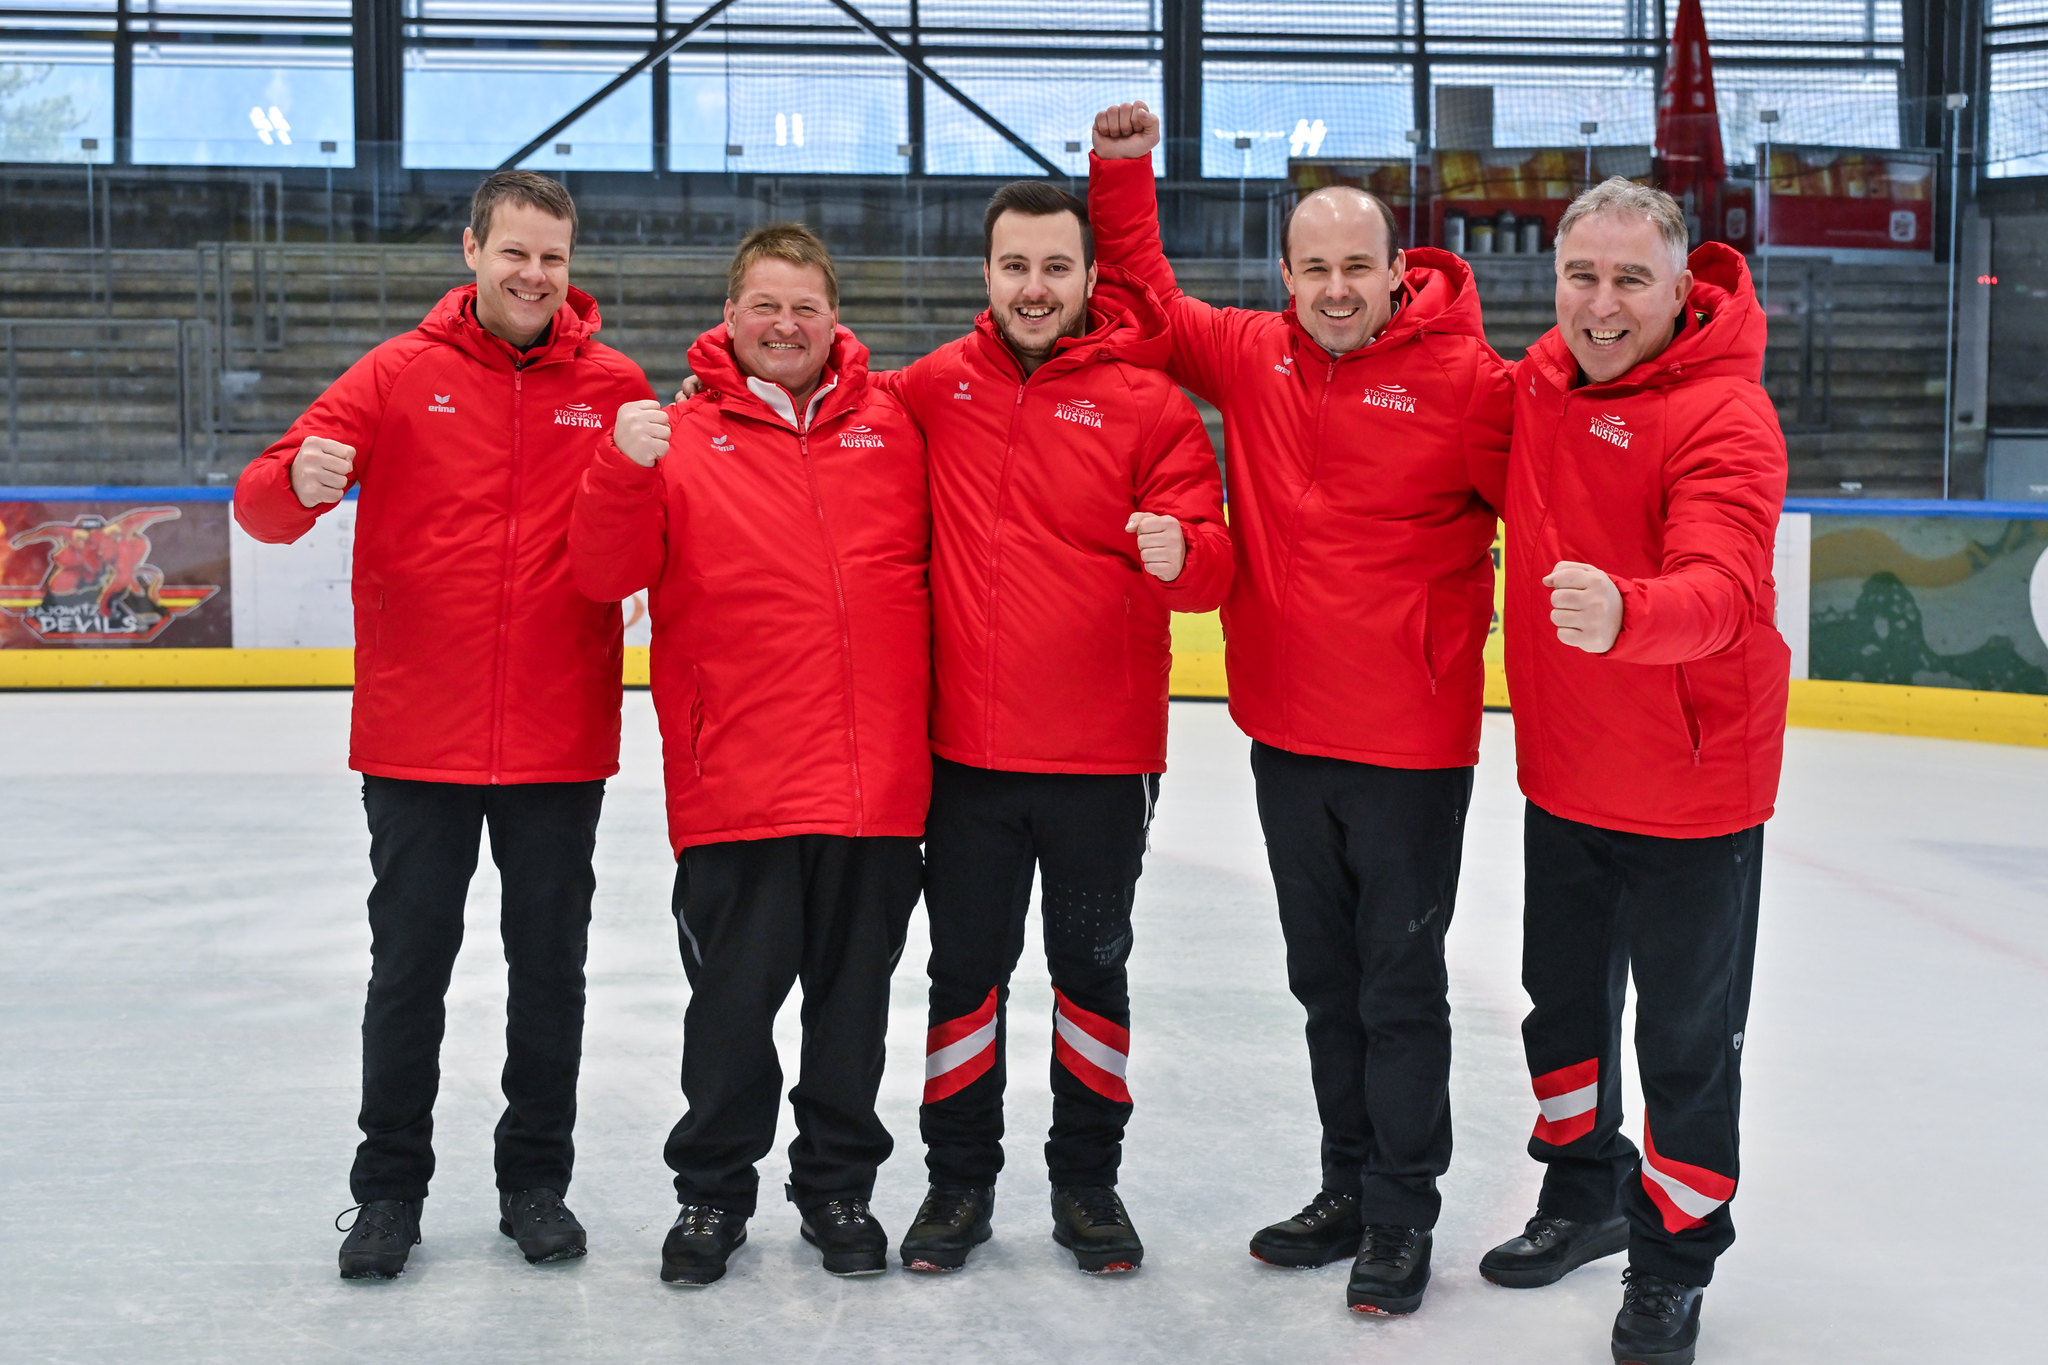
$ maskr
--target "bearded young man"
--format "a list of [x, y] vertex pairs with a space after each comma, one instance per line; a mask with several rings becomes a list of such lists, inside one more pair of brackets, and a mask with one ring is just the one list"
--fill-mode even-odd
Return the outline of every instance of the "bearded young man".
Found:
[[[1786, 717], [1790, 654], [1776, 628], [1772, 557], [1788, 462], [1774, 407], [1760, 382], [1766, 324], [1740, 253], [1710, 242], [1689, 254], [1683, 213], [1668, 195], [1615, 178], [1579, 196], [1561, 220], [1556, 247], [1556, 325], [1519, 362], [1508, 506], [1507, 662], [1526, 810], [1523, 980], [1533, 1005], [1522, 1030], [1540, 1113], [1528, 1149], [1546, 1168], [1536, 1213], [1522, 1234], [1485, 1255], [1481, 1274], [1506, 1287], [1546, 1286], [1586, 1262], [1627, 1249], [1624, 1297], [1610, 1341], [1616, 1362], [1686, 1365], [1694, 1359], [1703, 1290], [1734, 1234], [1728, 1207], [1737, 1185], [1740, 1078], [1757, 929], [1764, 822], [1774, 813]], [[1630, 974], [1637, 988], [1636, 1058], [1646, 1105], [1641, 1153], [1621, 1133], [1620, 1028]]]
[[349, 1179], [358, 1215], [338, 1253], [342, 1278], [396, 1277], [416, 1242], [434, 1163], [432, 1136], [446, 993], [462, 938], [464, 903], [486, 825], [503, 884], [501, 926], [508, 971], [504, 1115], [494, 1136], [502, 1229], [533, 1262], [584, 1255], [585, 1231], [564, 1203], [572, 1166], [594, 839], [606, 777], [618, 771], [623, 618], [575, 591], [567, 551], [571, 499], [591, 450], [585, 416], [652, 393], [637, 365], [594, 339], [601, 323], [595, 301], [567, 283], [577, 230], [575, 204], [556, 181], [522, 170], [489, 176], [476, 190], [462, 248], [476, 281], [451, 291], [415, 330], [381, 345], [342, 375], [237, 481], [235, 519], [258, 541], [297, 541], [352, 488], [361, 489], [353, 553], [355, 640], [350, 766], [361, 773], [371, 840], [371, 970], [363, 1026], [362, 1138]]
[[1053, 1120], [1046, 1147], [1054, 1238], [1093, 1274], [1137, 1268], [1144, 1248], [1115, 1189], [1131, 1099], [1129, 1088], [1131, 911], [1166, 753], [1171, 611], [1213, 611], [1225, 593], [1232, 568], [1215, 455], [1192, 403], [1165, 377], [1166, 317], [1151, 293], [1126, 274], [1097, 269], [1085, 204], [1044, 182], [1020, 181], [998, 190], [984, 213], [985, 276], [990, 304], [971, 332], [890, 378], [929, 442], [933, 525], [934, 701], [930, 731], [935, 770], [926, 844], [931, 989], [924, 1100], [919, 1116], [932, 1186], [899, 1250], [910, 1269], [957, 1270], [987, 1237], [1002, 1152], [1007, 994], [1023, 945], [1034, 871], [1040, 879], [1045, 948], [1054, 992]]
[[700, 336], [688, 355], [703, 395], [666, 409], [650, 400], [623, 406], [577, 497], [570, 538], [578, 585], [600, 602], [650, 589], [652, 693], [661, 724], [680, 954], [691, 984], [680, 1081], [689, 1107], [665, 1145], [681, 1209], [663, 1244], [661, 1280], [691, 1287], [720, 1279], [757, 1206], [758, 1163], [774, 1141], [782, 1075], [773, 1040], [774, 1017], [792, 986], [801, 981], [803, 1037], [787, 1193], [829, 1273], [861, 1276], [886, 1269], [887, 1237], [869, 1206], [877, 1169], [893, 1144], [874, 1107], [883, 1069], [890, 979], [917, 899], [932, 762], [925, 738], [930, 678], [929, 524], [923, 439], [900, 405], [869, 382], [866, 347], [837, 322], [837, 275], [823, 242], [799, 224], [778, 224], [747, 235], [730, 266], [724, 324]]
[[1482, 714], [1484, 644], [1492, 617], [1494, 511], [1501, 506], [1511, 404], [1506, 367], [1486, 344], [1470, 269], [1449, 252], [1399, 250], [1390, 209], [1360, 189], [1326, 189], [1302, 198], [1282, 229], [1281, 273], [1293, 299], [1285, 312], [1212, 307], [1181, 292], [1161, 247], [1151, 154], [1161, 130], [1144, 104], [1121, 104], [1096, 117], [1089, 198], [1105, 261], [1128, 268], [1167, 303], [1171, 348], [1166, 373], [1223, 411], [1235, 574], [1223, 611], [1231, 715], [1253, 741], [1251, 760], [1294, 994], [1305, 1008], [1311, 1071], [1322, 1129], [1320, 1190], [1299, 1213], [1255, 1234], [1251, 1254], [1266, 1262], [1301, 1268], [1352, 1258], [1346, 1303], [1357, 1311], [1399, 1315], [1419, 1308], [1429, 1279], [1431, 1237], [1452, 1142], [1448, 1092], [1450, 1036], [1444, 937], [1453, 909]]

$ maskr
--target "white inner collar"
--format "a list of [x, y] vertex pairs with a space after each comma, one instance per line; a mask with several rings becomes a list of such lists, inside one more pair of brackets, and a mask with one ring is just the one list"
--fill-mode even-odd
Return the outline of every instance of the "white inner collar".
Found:
[[750, 391], [799, 432], [807, 430], [824, 398], [837, 387], [836, 374], [820, 385], [813, 395], [801, 420], [797, 416], [791, 394], [780, 384], [750, 376], [745, 379]]

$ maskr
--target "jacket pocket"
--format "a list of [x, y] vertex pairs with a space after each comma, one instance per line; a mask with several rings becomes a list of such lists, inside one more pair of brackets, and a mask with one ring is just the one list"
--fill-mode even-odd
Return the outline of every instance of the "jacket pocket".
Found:
[[1684, 665], [1673, 665], [1674, 688], [1684, 726], [1692, 751], [1692, 759], [1695, 767], [1701, 762], [1702, 730]]
[[704, 720], [704, 708], [701, 678], [693, 664], [691, 674], [692, 686], [688, 732], [688, 744], [695, 774], [703, 777], [702, 750], [702, 731]]
[[1132, 636], [1135, 624], [1133, 617], [1133, 607], [1128, 591], [1122, 599], [1122, 656], [1124, 693], [1127, 700], [1134, 696], [1134, 682], [1135, 662], [1133, 657], [1134, 649]]

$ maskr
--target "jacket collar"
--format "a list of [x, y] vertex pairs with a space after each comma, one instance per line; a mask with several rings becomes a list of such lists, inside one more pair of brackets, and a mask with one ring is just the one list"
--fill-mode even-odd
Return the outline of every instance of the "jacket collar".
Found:
[[691, 371], [702, 381], [706, 393], [732, 413], [802, 431], [851, 411], [864, 401], [868, 375], [868, 349], [844, 325], [836, 328], [819, 388], [808, 403], [800, 426], [793, 399], [781, 385], [742, 374], [734, 353], [729, 330], [723, 323], [701, 335], [691, 347], [688, 356]]
[[509, 370], [576, 359], [584, 341], [600, 331], [601, 319], [595, 299], [573, 286], [551, 322], [547, 342], [525, 353], [485, 329], [475, 315], [476, 284], [470, 283], [450, 290], [423, 319], [419, 329], [432, 338], [454, 346], [490, 368]]
[[[1079, 337], [1062, 337], [1055, 342], [1053, 354], [1041, 368], [1041, 372], [1076, 368], [1098, 360], [1123, 360], [1149, 368], [1164, 369], [1170, 354], [1169, 320], [1163, 306], [1149, 288], [1135, 276], [1115, 266], [1099, 265], [1095, 290], [1089, 301], [1088, 331]], [[975, 343], [989, 360], [1022, 377], [1022, 367], [994, 321], [992, 311], [986, 309], [974, 320]]]

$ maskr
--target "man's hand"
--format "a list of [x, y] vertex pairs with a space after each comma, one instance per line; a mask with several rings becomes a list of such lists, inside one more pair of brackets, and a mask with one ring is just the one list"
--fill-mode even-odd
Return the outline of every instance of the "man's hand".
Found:
[[1604, 654], [1613, 647], [1623, 623], [1623, 604], [1620, 592], [1608, 575], [1594, 566], [1561, 560], [1542, 583], [1551, 589], [1551, 618], [1561, 642], [1595, 654]]
[[1177, 518], [1137, 511], [1127, 521], [1126, 532], [1135, 534], [1144, 570], [1170, 584], [1179, 576], [1185, 566], [1186, 548], [1183, 530]]
[[675, 397], [674, 402], [680, 404], [687, 402], [703, 390], [703, 381], [693, 374], [682, 379]]
[[619, 409], [613, 433], [613, 440], [619, 450], [635, 463], [651, 469], [666, 452], [670, 439], [670, 422], [664, 406], [657, 401], [651, 399], [629, 402]]
[[1161, 139], [1161, 125], [1158, 116], [1141, 101], [1110, 106], [1097, 115], [1093, 127], [1093, 149], [1097, 156], [1106, 159], [1125, 159], [1149, 156]]
[[304, 507], [311, 508], [339, 501], [346, 491], [356, 452], [353, 446], [319, 437], [308, 436], [303, 442], [290, 467], [290, 483], [293, 491]]

